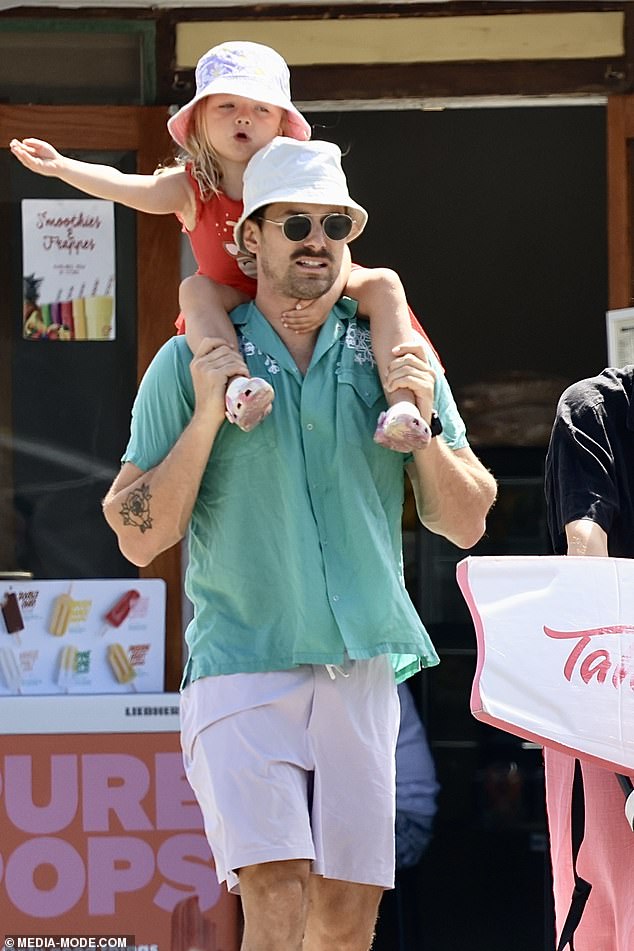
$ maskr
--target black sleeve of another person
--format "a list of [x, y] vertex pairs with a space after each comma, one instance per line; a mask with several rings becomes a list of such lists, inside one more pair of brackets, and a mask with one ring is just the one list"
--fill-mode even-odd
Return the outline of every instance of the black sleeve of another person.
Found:
[[618, 478], [619, 446], [614, 445], [615, 439], [619, 442], [619, 425], [624, 431], [625, 423], [621, 406], [618, 420], [610, 415], [611, 401], [605, 400], [600, 377], [574, 384], [566, 390], [560, 399], [546, 459], [545, 482], [548, 526], [555, 554], [565, 554], [567, 549], [565, 526], [574, 520], [586, 518], [598, 523], [609, 536], [615, 517], [619, 513], [623, 487]]

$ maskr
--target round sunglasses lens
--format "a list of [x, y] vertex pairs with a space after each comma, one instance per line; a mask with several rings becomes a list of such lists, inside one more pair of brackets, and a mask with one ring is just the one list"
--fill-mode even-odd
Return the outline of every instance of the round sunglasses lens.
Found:
[[328, 238], [332, 240], [342, 240], [350, 235], [353, 225], [353, 221], [348, 215], [340, 214], [332, 214], [325, 217], [323, 224], [324, 231]]
[[296, 242], [303, 240], [310, 234], [312, 227], [311, 219], [303, 215], [293, 215], [285, 220], [283, 228], [285, 236], [290, 240]]

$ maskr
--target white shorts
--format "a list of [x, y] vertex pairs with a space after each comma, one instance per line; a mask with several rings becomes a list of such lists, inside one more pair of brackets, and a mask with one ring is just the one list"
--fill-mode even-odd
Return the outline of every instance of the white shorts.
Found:
[[288, 671], [215, 676], [198, 679], [184, 689], [181, 702], [181, 736], [186, 774], [200, 805], [219, 880], [226, 881], [230, 891], [239, 892], [237, 869], [274, 860], [309, 859], [314, 873], [329, 878], [390, 888], [394, 885], [395, 750], [399, 722], [399, 703], [392, 666], [387, 654], [365, 661], [347, 661], [343, 669], [306, 665]]

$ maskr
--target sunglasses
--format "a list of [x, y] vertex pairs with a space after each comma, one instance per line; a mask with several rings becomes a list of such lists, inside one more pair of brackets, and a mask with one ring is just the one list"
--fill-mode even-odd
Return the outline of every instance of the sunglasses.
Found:
[[[282, 228], [285, 236], [289, 241], [298, 242], [304, 240], [310, 235], [313, 227], [313, 220], [316, 216], [302, 213], [291, 215], [283, 221], [278, 221], [259, 216], [259, 220], [275, 224]], [[349, 236], [353, 228], [355, 221], [349, 215], [341, 213], [330, 213], [318, 219], [324, 233], [329, 239], [337, 241], [343, 240]]]

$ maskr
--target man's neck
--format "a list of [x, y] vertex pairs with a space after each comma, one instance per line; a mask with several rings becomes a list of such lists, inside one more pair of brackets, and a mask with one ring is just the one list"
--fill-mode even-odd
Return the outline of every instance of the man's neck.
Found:
[[268, 295], [259, 289], [254, 300], [258, 309], [271, 325], [285, 345], [301, 373], [305, 374], [311, 361], [315, 346], [321, 327], [306, 333], [298, 333], [282, 325], [281, 314], [294, 308], [296, 300], [279, 296], [274, 294]]

